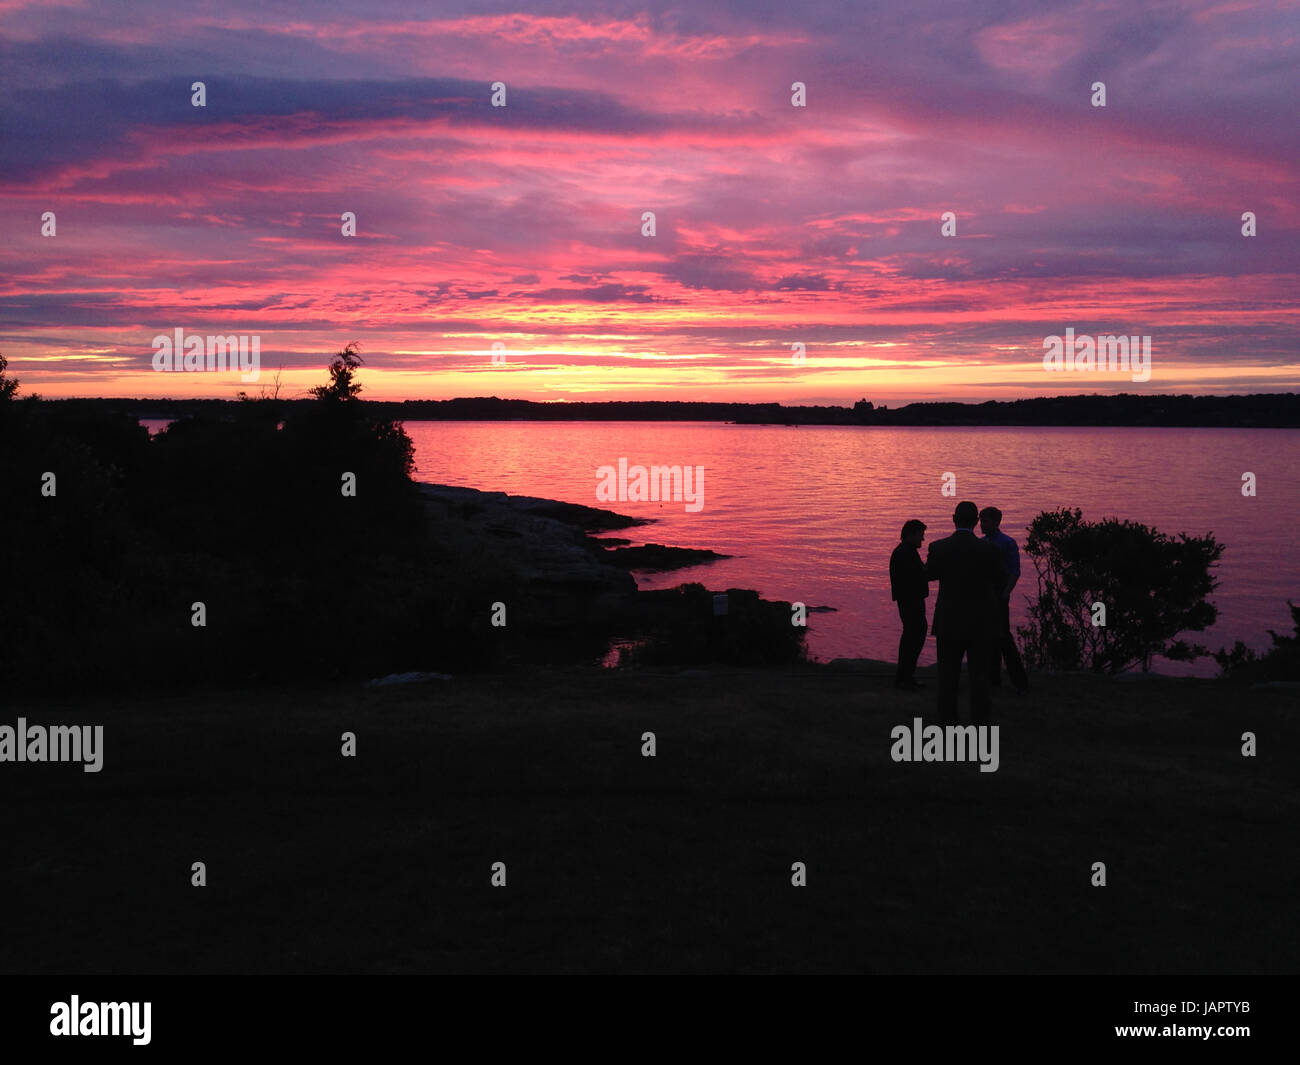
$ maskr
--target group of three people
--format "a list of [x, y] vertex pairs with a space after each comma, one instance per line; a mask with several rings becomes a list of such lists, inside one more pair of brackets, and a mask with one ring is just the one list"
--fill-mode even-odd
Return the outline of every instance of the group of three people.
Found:
[[[953, 512], [954, 534], [931, 544], [924, 563], [919, 555], [927, 525], [915, 518], [906, 522], [890, 559], [891, 598], [896, 601], [903, 629], [900, 637], [895, 685], [909, 690], [923, 687], [915, 678], [916, 665], [927, 634], [925, 604], [931, 581], [939, 581], [931, 631], [936, 638], [939, 714], [947, 722], [956, 723], [958, 685], [963, 657], [968, 663], [972, 723], [988, 724], [990, 713], [990, 687], [1000, 685], [1002, 661], [1018, 694], [1028, 692], [1027, 676], [1010, 627], [1009, 600], [1020, 574], [1019, 549], [1014, 539], [1000, 531], [1002, 513], [994, 506], [980, 511], [973, 502], [962, 501]], [[983, 538], [974, 535], [977, 522], [983, 531]]]

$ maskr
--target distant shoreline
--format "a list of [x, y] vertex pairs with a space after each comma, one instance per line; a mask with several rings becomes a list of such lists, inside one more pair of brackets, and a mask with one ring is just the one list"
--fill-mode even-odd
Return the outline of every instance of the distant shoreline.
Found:
[[[1126, 395], [1076, 395], [978, 403], [914, 403], [893, 409], [863, 400], [851, 406], [786, 406], [781, 404], [674, 401], [540, 402], [492, 397], [395, 401], [358, 400], [375, 415], [403, 421], [685, 421], [780, 426], [809, 425], [864, 427], [924, 426], [1019, 427], [1300, 428], [1300, 392], [1224, 396]], [[242, 402], [234, 399], [68, 399], [43, 399], [43, 403], [129, 414], [141, 419], [199, 415], [220, 416]], [[315, 402], [311, 399], [266, 399], [287, 409]]]

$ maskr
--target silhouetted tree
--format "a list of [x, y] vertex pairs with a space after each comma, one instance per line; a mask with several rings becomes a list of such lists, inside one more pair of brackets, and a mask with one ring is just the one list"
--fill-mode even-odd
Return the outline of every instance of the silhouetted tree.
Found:
[[345, 402], [353, 399], [362, 391], [362, 386], [355, 382], [355, 372], [364, 363], [357, 351], [357, 345], [354, 341], [348, 345], [335, 356], [329, 367], [330, 381], [328, 385], [318, 386], [309, 390], [311, 395], [325, 402]]
[[[1203, 631], [1217, 619], [1217, 608], [1204, 599], [1218, 584], [1209, 572], [1224, 550], [1212, 536], [1172, 538], [1140, 523], [1110, 519], [1095, 523], [1083, 522], [1080, 509], [1040, 513], [1031, 523], [1025, 547], [1038, 573], [1038, 596], [1031, 606], [1029, 624], [1020, 629], [1028, 661], [1042, 668], [1067, 669], [1085, 668], [1104, 673], [1122, 672], [1136, 665], [1147, 671], [1154, 655], [1189, 661], [1208, 653], [1206, 647], [1175, 639], [1182, 631]], [[1095, 603], [1105, 607], [1105, 624], [1094, 624]]]
[[19, 384], [17, 379], [7, 377], [5, 372], [8, 365], [7, 359], [0, 353], [0, 401], [6, 401], [12, 399], [16, 392]]

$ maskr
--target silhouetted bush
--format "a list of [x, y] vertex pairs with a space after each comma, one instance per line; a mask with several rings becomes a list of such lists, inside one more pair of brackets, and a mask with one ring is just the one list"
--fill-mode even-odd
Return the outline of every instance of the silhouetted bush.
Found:
[[[1217, 609], [1204, 598], [1217, 586], [1209, 571], [1224, 551], [1212, 536], [1172, 538], [1139, 523], [1109, 519], [1094, 523], [1084, 522], [1078, 509], [1040, 513], [1031, 523], [1025, 547], [1038, 572], [1038, 594], [1030, 609], [1030, 623], [1020, 628], [1028, 665], [1065, 670], [1085, 668], [1112, 674], [1139, 665], [1146, 671], [1155, 655], [1188, 661], [1208, 653], [1206, 647], [1176, 639], [1181, 631], [1204, 631], [1217, 617]], [[1093, 625], [1094, 603], [1105, 607], [1105, 625]]]
[[1291, 614], [1295, 634], [1290, 636], [1281, 635], [1272, 629], [1267, 630], [1273, 646], [1261, 656], [1240, 641], [1236, 641], [1231, 649], [1221, 649], [1213, 655], [1220, 668], [1221, 675], [1227, 679], [1253, 682], [1282, 681], [1300, 682], [1300, 607], [1288, 600], [1287, 604]]

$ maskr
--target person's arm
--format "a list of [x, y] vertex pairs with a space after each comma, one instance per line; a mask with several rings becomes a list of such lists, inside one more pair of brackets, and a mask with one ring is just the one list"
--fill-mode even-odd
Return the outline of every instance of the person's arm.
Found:
[[1010, 565], [1005, 586], [1004, 599], [1008, 601], [1020, 576], [1020, 551], [1013, 539], [1010, 543], [1010, 550], [1007, 554]]
[[922, 558], [919, 550], [912, 550], [910, 562], [910, 586], [914, 594], [924, 598], [928, 596], [928, 580], [925, 562]]

